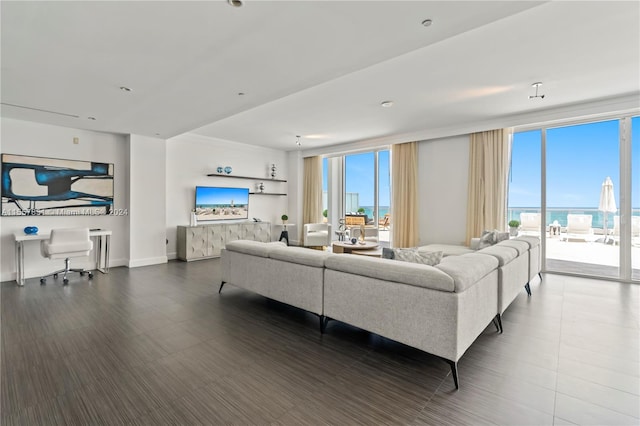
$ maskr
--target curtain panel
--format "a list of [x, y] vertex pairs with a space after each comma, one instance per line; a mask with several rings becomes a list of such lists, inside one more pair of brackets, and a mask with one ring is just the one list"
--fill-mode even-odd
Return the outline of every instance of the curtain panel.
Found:
[[[303, 207], [302, 224], [313, 223], [318, 223], [322, 222], [322, 158], [318, 156], [304, 158], [303, 163]], [[302, 236], [303, 226], [299, 226], [300, 239]]]
[[506, 219], [510, 140], [510, 129], [499, 129], [495, 130], [470, 134], [469, 175], [467, 210], [466, 243], [469, 246], [471, 238], [480, 236], [483, 231], [496, 229], [503, 231], [507, 228]]
[[392, 169], [392, 201], [391, 240], [394, 247], [415, 247], [418, 243], [418, 166], [417, 141], [408, 143], [392, 145], [391, 149]]

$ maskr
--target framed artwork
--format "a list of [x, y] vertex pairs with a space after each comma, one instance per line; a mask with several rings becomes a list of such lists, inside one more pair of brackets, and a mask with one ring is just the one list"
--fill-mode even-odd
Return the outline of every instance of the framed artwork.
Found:
[[49, 215], [108, 215], [113, 213], [114, 175], [114, 165], [110, 163], [70, 160], [7, 154], [2, 154], [1, 163], [1, 176], [2, 216]]

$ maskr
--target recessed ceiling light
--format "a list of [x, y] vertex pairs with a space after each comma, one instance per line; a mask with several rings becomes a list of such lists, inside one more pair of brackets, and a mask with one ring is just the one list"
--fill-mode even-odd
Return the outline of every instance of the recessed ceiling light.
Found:
[[422, 25], [426, 27], [427, 27], [431, 26], [432, 22], [432, 20], [430, 19], [424, 19], [426, 20], [422, 21]]
[[132, 90], [131, 88], [123, 86], [122, 87], [121, 85], [120, 90], [127, 92], [131, 92]]
[[95, 117], [89, 116], [91, 117], [87, 117], [87, 119], [95, 121], [97, 119]]
[[394, 104], [394, 102], [392, 101], [383, 101], [381, 104], [382, 107], [388, 108], [393, 106]]
[[238, 96], [243, 96], [246, 94], [243, 92], [238, 92]]
[[241, 7], [243, 4], [244, 3], [240, 0], [227, 0], [228, 4], [234, 7]]

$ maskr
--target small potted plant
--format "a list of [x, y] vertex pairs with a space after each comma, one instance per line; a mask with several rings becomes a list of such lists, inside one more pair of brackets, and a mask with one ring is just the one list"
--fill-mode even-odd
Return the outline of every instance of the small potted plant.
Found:
[[361, 207], [359, 209], [358, 207], [358, 211], [357, 209], [358, 214], [364, 214], [365, 212], [365, 208]]
[[285, 214], [284, 213], [281, 217], [281, 219], [284, 225], [285, 224], [286, 224], [287, 219], [288, 221], [288, 216]]
[[322, 213], [324, 220], [323, 218], [323, 222], [327, 222], [328, 218], [327, 220], [328, 215], [328, 211], [326, 208], [325, 211], [324, 209]]
[[520, 222], [517, 220], [513, 220], [509, 221], [508, 225], [510, 229], [510, 236], [512, 236], [514, 237], [518, 235], [518, 229], [520, 225]]

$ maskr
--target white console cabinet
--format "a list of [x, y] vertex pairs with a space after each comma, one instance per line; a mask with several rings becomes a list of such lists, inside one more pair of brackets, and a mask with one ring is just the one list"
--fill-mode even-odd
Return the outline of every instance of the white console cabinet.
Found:
[[267, 242], [271, 241], [271, 226], [269, 222], [242, 222], [238, 223], [223, 223], [205, 224], [194, 226], [178, 226], [177, 235], [177, 255], [180, 260], [189, 261], [215, 257], [219, 257], [221, 249], [225, 246], [226, 242], [243, 239]]

